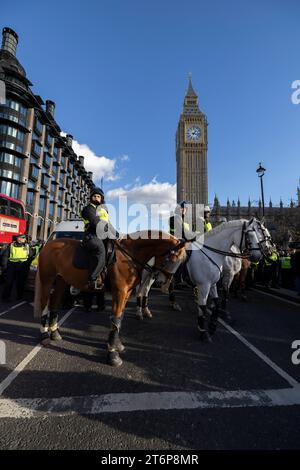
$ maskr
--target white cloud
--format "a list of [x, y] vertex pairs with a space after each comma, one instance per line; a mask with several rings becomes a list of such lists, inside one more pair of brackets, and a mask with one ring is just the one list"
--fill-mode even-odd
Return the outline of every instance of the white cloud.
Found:
[[[93, 178], [94, 182], [100, 181], [102, 177], [107, 181], [114, 181], [119, 178], [117, 174], [115, 174], [116, 166], [116, 161], [107, 157], [103, 156], [97, 156], [89, 146], [85, 144], [81, 144], [77, 141], [73, 139], [72, 147], [77, 156], [85, 156], [84, 164], [85, 170], [93, 172]], [[62, 137], [67, 133], [61, 132]]]
[[[143, 185], [137, 184], [130, 188], [128, 186], [121, 187], [108, 191], [107, 196], [107, 200], [113, 200], [117, 199], [121, 196], [123, 197], [127, 197], [128, 204], [137, 203], [148, 205], [153, 204], [165, 204], [170, 207], [174, 208], [176, 205], [176, 184], [172, 184], [167, 182], [160, 183], [154, 177], [149, 183]], [[160, 214], [164, 215], [164, 211], [159, 210]]]
[[124, 154], [124, 156], [123, 154], [120, 158], [121, 161], [129, 161], [130, 160], [129, 156]]

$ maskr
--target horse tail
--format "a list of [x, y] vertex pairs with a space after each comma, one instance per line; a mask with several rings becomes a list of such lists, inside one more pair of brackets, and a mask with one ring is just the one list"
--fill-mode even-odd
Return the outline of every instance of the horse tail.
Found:
[[39, 268], [38, 268], [36, 273], [35, 282], [35, 286], [34, 305], [34, 318], [40, 318], [41, 316], [41, 283], [39, 271]]

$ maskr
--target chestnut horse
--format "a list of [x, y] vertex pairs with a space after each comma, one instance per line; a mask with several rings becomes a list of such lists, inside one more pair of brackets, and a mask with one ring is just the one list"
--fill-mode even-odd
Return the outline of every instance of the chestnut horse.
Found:
[[[108, 269], [108, 276], [111, 286], [112, 302], [111, 328], [108, 340], [107, 362], [113, 366], [120, 366], [122, 362], [119, 353], [125, 349], [119, 337], [124, 310], [128, 299], [132, 291], [140, 283], [142, 271], [145, 267], [159, 274], [159, 278], [163, 289], [169, 283], [173, 274], [185, 257], [185, 241], [180, 241], [172, 235], [159, 231], [142, 231], [129, 235], [125, 238], [115, 242], [116, 254], [116, 260]], [[39, 265], [36, 279], [34, 308], [35, 316], [41, 316], [41, 343], [46, 346], [51, 340], [62, 339], [58, 330], [58, 308], [63, 294], [67, 285], [71, 285], [83, 291], [87, 291], [88, 269], [78, 269], [73, 266], [74, 253], [80, 242], [72, 239], [57, 239], [48, 242], [43, 249], [39, 257]], [[155, 266], [151, 267], [146, 264], [155, 255]]]

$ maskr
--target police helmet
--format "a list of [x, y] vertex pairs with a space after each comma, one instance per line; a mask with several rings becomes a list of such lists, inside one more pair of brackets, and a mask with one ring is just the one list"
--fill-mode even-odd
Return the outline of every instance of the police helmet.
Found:
[[182, 201], [178, 203], [178, 206], [182, 207], [180, 208], [184, 208], [192, 203], [188, 202], [190, 201]]
[[91, 199], [94, 195], [98, 194], [101, 195], [104, 200], [104, 193], [102, 189], [97, 187], [96, 187], [92, 189], [90, 193], [90, 197]]
[[211, 212], [211, 211], [210, 207], [206, 205], [204, 208], [204, 212]]

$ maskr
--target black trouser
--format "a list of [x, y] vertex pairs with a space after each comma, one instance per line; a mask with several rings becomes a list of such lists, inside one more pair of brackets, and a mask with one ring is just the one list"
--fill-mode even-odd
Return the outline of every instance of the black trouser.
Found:
[[82, 244], [84, 248], [88, 251], [89, 255], [89, 280], [95, 281], [100, 273], [101, 273], [105, 265], [105, 249], [103, 241], [99, 239], [96, 235], [89, 234], [84, 237]]
[[8, 300], [11, 294], [11, 291], [13, 287], [14, 282], [16, 283], [17, 297], [19, 299], [21, 299], [23, 295], [26, 281], [28, 276], [28, 262], [12, 262], [8, 261], [7, 268], [5, 272], [5, 281], [3, 286], [2, 297], [3, 300]]

